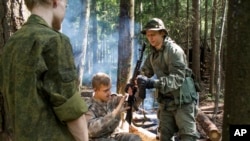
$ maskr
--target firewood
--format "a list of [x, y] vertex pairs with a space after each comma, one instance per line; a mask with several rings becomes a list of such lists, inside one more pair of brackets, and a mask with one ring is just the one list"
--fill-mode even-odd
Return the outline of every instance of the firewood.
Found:
[[[210, 106], [204, 106], [200, 108], [200, 110], [205, 111], [213, 111], [214, 109], [214, 105]], [[222, 110], [224, 106], [224, 104], [219, 104], [218, 107], [221, 111]]]
[[[208, 115], [209, 114], [214, 114], [214, 111], [210, 110], [209, 112], [209, 110], [205, 111], [202, 110], [204, 114]], [[223, 110], [220, 110], [216, 113], [219, 114], [223, 112]]]
[[207, 115], [205, 114], [199, 109], [198, 111], [197, 118], [196, 116], [197, 121], [201, 126], [204, 131], [211, 141], [219, 141], [221, 137], [221, 133], [213, 122], [209, 119]]
[[130, 126], [130, 133], [133, 133], [139, 135], [142, 139], [142, 141], [157, 141], [156, 136], [157, 135], [145, 129], [140, 127]]

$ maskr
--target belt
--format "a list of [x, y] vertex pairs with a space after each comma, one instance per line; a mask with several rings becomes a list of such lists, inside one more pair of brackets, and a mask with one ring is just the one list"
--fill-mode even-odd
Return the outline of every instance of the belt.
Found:
[[174, 100], [174, 96], [170, 93], [164, 94], [160, 93], [160, 95], [161, 95], [163, 99]]

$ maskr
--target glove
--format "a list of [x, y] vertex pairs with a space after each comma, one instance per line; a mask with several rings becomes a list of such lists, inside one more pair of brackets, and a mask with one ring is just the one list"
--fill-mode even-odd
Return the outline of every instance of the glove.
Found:
[[147, 88], [148, 89], [155, 88], [155, 83], [157, 82], [153, 79], [147, 78], [147, 77], [142, 75], [138, 75], [137, 77], [137, 81], [138, 87]]
[[125, 88], [125, 92], [128, 93], [128, 89], [131, 88], [132, 89], [132, 93], [135, 94], [137, 90], [137, 89], [133, 84], [129, 83], [127, 84], [126, 84]]

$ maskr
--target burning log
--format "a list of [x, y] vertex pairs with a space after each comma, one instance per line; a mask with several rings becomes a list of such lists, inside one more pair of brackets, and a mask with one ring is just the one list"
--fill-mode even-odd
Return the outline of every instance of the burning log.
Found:
[[208, 118], [206, 114], [205, 114], [199, 109], [198, 108], [198, 113], [196, 118], [198, 122], [201, 126], [203, 130], [204, 130], [211, 141], [219, 141], [221, 137], [221, 133], [220, 132], [214, 123]]

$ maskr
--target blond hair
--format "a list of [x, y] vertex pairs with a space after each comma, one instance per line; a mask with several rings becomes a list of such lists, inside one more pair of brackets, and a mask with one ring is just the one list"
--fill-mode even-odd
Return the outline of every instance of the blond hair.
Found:
[[52, 0], [25, 0], [25, 4], [29, 11], [30, 11], [37, 5], [48, 5], [52, 3]]
[[92, 87], [93, 89], [97, 89], [98, 90], [99, 89], [101, 85], [107, 86], [111, 84], [111, 80], [109, 76], [110, 75], [108, 75], [104, 73], [100, 72], [98, 73], [97, 73], [93, 76], [92, 81]]

